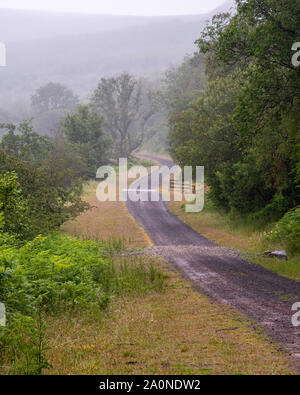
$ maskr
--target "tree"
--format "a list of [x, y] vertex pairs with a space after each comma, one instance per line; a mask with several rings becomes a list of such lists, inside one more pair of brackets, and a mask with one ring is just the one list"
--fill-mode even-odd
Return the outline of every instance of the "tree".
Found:
[[0, 124], [0, 129], [7, 129], [8, 133], [2, 137], [1, 146], [2, 149], [9, 153], [11, 153], [17, 157], [25, 161], [28, 161], [34, 165], [42, 161], [47, 155], [49, 151], [52, 146], [52, 142], [48, 136], [41, 136], [33, 131], [32, 120], [27, 121], [23, 121], [17, 126], [13, 124]]
[[204, 88], [206, 84], [205, 68], [203, 54], [196, 54], [193, 56], [186, 56], [181, 65], [176, 67], [174, 66], [170, 67], [165, 74], [164, 83], [165, 89], [162, 93], [162, 102], [169, 112], [170, 114], [185, 110], [188, 107], [189, 103], [198, 98], [200, 93]]
[[[20, 187], [18, 193], [11, 195], [14, 199], [22, 195], [22, 199], [26, 202], [26, 211], [22, 210], [22, 219], [17, 212], [17, 202], [15, 214], [13, 212], [13, 203], [8, 204], [4, 194], [0, 209], [6, 217], [15, 215], [15, 222], [11, 219], [6, 223], [11, 223], [16, 229], [15, 233], [22, 239], [30, 239], [39, 234], [45, 234], [52, 230], [56, 229], [65, 222], [76, 217], [90, 206], [81, 200], [83, 164], [81, 158], [71, 145], [62, 144], [58, 141], [54, 141], [47, 137], [37, 135], [27, 121], [18, 126], [11, 124], [0, 126], [8, 129], [8, 133], [4, 135], [0, 152], [0, 175], [14, 172], [13, 178], [3, 178], [5, 185], [17, 186], [16, 181]], [[18, 220], [20, 225], [17, 230]]]
[[177, 108], [170, 120], [171, 130], [171, 145], [173, 156], [182, 164], [205, 164], [207, 179], [211, 187], [211, 194], [218, 203], [224, 207], [245, 214], [253, 213], [254, 218], [262, 218], [271, 221], [279, 219], [288, 209], [299, 206], [299, 159], [300, 135], [299, 131], [300, 117], [299, 113], [300, 93], [300, 69], [292, 65], [292, 45], [300, 34], [300, 0], [236, 0], [237, 10], [236, 15], [223, 14], [215, 16], [197, 42], [200, 50], [206, 57], [206, 70], [209, 82], [206, 90], [199, 93], [199, 98], [182, 110]]
[[22, 195], [21, 189], [15, 172], [8, 172], [0, 175], [0, 231], [17, 235], [22, 238], [27, 236], [29, 225], [28, 221], [29, 207], [28, 203]]
[[155, 111], [150, 105], [143, 106], [142, 97], [142, 88], [141, 83], [136, 80], [133, 76], [125, 73], [117, 77], [108, 79], [102, 78], [92, 97], [91, 102], [93, 106], [104, 119], [104, 127], [110, 134], [114, 141], [116, 154], [119, 157], [127, 157], [141, 144], [143, 136], [143, 131], [145, 124]]
[[112, 140], [103, 132], [103, 120], [94, 109], [87, 105], [81, 105], [77, 108], [76, 112], [70, 113], [63, 119], [61, 133], [65, 136], [87, 165], [87, 171], [86, 176], [93, 177], [95, 176], [97, 170], [100, 166], [108, 163], [111, 157], [111, 152]]
[[73, 110], [78, 104], [78, 99], [70, 89], [59, 83], [55, 83], [51, 82], [39, 88], [32, 97], [31, 102], [32, 107], [35, 113], [39, 114], [52, 111], [61, 110]]
[[78, 98], [69, 88], [59, 83], [51, 82], [39, 88], [31, 98], [31, 106], [35, 120], [35, 128], [41, 134], [47, 134], [54, 135], [58, 132], [60, 125], [60, 120], [67, 112], [75, 109], [78, 104]]

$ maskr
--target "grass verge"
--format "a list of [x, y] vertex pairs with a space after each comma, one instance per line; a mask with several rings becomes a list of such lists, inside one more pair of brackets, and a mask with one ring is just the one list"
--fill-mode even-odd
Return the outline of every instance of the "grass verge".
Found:
[[84, 213], [75, 220], [68, 223], [63, 226], [63, 230], [68, 234], [72, 236], [77, 236], [86, 239], [114, 240], [122, 239], [126, 242], [127, 246], [133, 248], [143, 248], [152, 245], [152, 242], [142, 227], [138, 225], [127, 209], [125, 202], [115, 201], [117, 202], [99, 202], [96, 196], [96, 190], [98, 183], [94, 181], [90, 181], [85, 187], [84, 193], [85, 199], [92, 207], [90, 210]]
[[269, 250], [273, 251], [282, 249], [282, 246], [266, 240], [264, 232], [254, 229], [253, 225], [242, 219], [232, 219], [229, 215], [220, 212], [213, 208], [208, 199], [204, 209], [201, 213], [186, 213], [183, 202], [175, 202], [173, 201], [168, 204], [168, 208], [184, 222], [201, 234], [209, 239], [214, 241], [222, 246], [235, 249], [241, 251], [245, 257], [247, 259], [281, 275], [300, 281], [300, 256], [293, 256], [287, 261], [266, 257], [263, 256], [263, 252]]
[[77, 314], [48, 320], [48, 342], [51, 346], [50, 359], [53, 367], [50, 374], [162, 374], [166, 375], [205, 374], [290, 374], [291, 370], [287, 359], [268, 340], [254, 330], [249, 322], [228, 308], [211, 303], [207, 298], [194, 291], [190, 284], [165, 267], [165, 272], [167, 284], [162, 293], [152, 292], [142, 295], [135, 294], [115, 300], [109, 312], [105, 315]]

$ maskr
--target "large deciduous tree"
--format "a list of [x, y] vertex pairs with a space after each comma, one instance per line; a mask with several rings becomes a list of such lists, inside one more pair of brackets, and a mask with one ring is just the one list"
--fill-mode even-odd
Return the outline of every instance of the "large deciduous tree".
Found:
[[127, 157], [141, 144], [143, 137], [143, 133], [144, 127], [149, 118], [153, 115], [154, 111], [153, 107], [147, 101], [147, 96], [144, 92], [140, 81], [138, 81], [131, 75], [125, 73], [117, 77], [106, 79], [102, 78], [97, 88], [94, 92], [91, 101], [93, 106], [104, 119], [104, 127], [114, 140], [115, 149], [117, 157]]
[[31, 99], [31, 106], [34, 118], [35, 118], [35, 128], [39, 133], [44, 134], [54, 135], [58, 132], [60, 125], [60, 120], [66, 113], [75, 109], [79, 103], [77, 96], [67, 87], [59, 83], [51, 82], [39, 88], [34, 94]]
[[58, 110], [71, 110], [75, 108], [78, 103], [78, 99], [76, 95], [67, 87], [59, 83], [51, 82], [39, 88], [32, 97], [31, 102], [32, 107], [37, 114], [47, 112]]

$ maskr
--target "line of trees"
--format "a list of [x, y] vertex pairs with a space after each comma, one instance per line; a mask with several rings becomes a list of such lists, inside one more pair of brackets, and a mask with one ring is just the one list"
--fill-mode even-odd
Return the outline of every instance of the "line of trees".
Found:
[[[237, 11], [234, 15], [224, 14], [215, 16], [197, 41], [199, 51], [188, 63], [188, 68], [199, 68], [199, 58], [205, 55], [206, 83], [204, 89], [197, 90], [186, 88], [173, 95], [173, 106], [169, 106], [170, 144], [172, 157], [182, 165], [204, 165], [206, 169], [206, 179], [210, 187], [210, 196], [217, 205], [229, 211], [251, 216], [262, 221], [273, 221], [279, 219], [290, 209], [295, 209], [300, 203], [299, 195], [300, 173], [300, 69], [292, 65], [292, 44], [300, 38], [300, 0], [236, 0]], [[190, 79], [191, 73], [185, 73], [186, 78]], [[194, 82], [202, 76], [200, 72]], [[178, 73], [185, 67], [186, 60]]]
[[[92, 142], [95, 148], [95, 139], [104, 133], [111, 139], [112, 151], [106, 151], [112, 158], [129, 157], [135, 149], [139, 147], [144, 140], [146, 125], [157, 111], [157, 107], [154, 95], [146, 82], [127, 73], [124, 73], [116, 77], [108, 78], [102, 78], [92, 94], [88, 104], [80, 105], [78, 97], [67, 87], [58, 83], [48, 83], [37, 90], [31, 99], [31, 109], [34, 120], [34, 125], [39, 133], [54, 136], [59, 132], [66, 133], [75, 143]], [[91, 127], [94, 127], [99, 136], [92, 135]], [[109, 146], [104, 143], [106, 150]], [[64, 122], [60, 121], [65, 118]]]
[[[30, 239], [39, 234], [45, 234], [60, 227], [63, 223], [77, 216], [89, 206], [81, 200], [82, 183], [86, 180], [95, 177], [97, 169], [102, 165], [116, 162], [121, 157], [129, 158], [142, 141], [147, 123], [156, 112], [155, 103], [149, 90], [141, 81], [126, 73], [114, 78], [102, 79], [94, 91], [88, 104], [80, 104], [77, 96], [65, 86], [58, 83], [50, 83], [38, 89], [31, 99], [31, 107], [34, 118], [17, 124], [7, 122], [0, 124], [0, 129], [3, 133], [0, 148], [0, 174], [9, 180], [6, 193], [4, 187], [0, 200], [0, 210], [3, 216], [3, 232], [13, 232], [21, 239]], [[9, 203], [10, 185], [20, 192], [19, 199], [23, 198], [22, 209], [15, 216], [13, 205]]]

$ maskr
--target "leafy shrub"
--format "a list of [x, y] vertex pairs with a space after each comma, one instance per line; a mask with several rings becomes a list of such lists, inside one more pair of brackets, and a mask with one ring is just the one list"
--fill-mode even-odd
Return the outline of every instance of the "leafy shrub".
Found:
[[279, 219], [288, 211], [290, 204], [290, 203], [289, 199], [281, 194], [275, 194], [270, 204], [266, 205], [263, 209], [253, 214], [253, 219], [256, 220], [260, 221], [259, 220], [267, 222], [274, 222]]
[[9, 173], [9, 172], [0, 176], [0, 229], [5, 232], [16, 234], [24, 237], [27, 233], [29, 225], [28, 224], [28, 218], [29, 208], [28, 203], [23, 197], [21, 192], [20, 185], [17, 180], [17, 175], [13, 172]]
[[[21, 239], [31, 239], [40, 234], [45, 234], [58, 228], [65, 222], [76, 217], [88, 208], [88, 204], [81, 199], [82, 187], [81, 175], [84, 169], [83, 159], [76, 154], [76, 150], [69, 144], [65, 144], [58, 139], [55, 142], [44, 136], [40, 136], [33, 131], [30, 122], [24, 122], [17, 127], [13, 125], [0, 125], [2, 127], [8, 130], [8, 134], [3, 136], [0, 147], [0, 178], [4, 177], [2, 188], [6, 187], [4, 199], [9, 203], [9, 199], [16, 199], [16, 194], [27, 202], [28, 209], [21, 219], [20, 212], [14, 214], [6, 222], [8, 232], [17, 233]], [[17, 175], [17, 179], [7, 180], [7, 173]], [[27, 223], [26, 232], [22, 224], [24, 218]], [[17, 229], [10, 228], [19, 221]], [[5, 184], [14, 182], [13, 188]], [[11, 192], [12, 196], [8, 197]]]
[[300, 253], [300, 206], [294, 210], [289, 211], [275, 226], [274, 229], [266, 236], [271, 240], [280, 242], [284, 244], [287, 250], [291, 253]]
[[45, 328], [43, 318], [43, 314], [57, 314], [77, 309], [89, 311], [102, 310], [107, 308], [112, 297], [119, 297], [126, 296], [131, 293], [142, 294], [152, 289], [162, 292], [164, 284], [164, 276], [152, 265], [148, 266], [143, 263], [141, 258], [131, 257], [129, 262], [123, 258], [113, 258], [113, 248], [119, 254], [123, 241], [115, 242], [86, 241], [69, 237], [61, 234], [54, 234], [47, 236], [38, 236], [34, 240], [21, 244], [13, 237], [0, 231], [0, 301], [6, 304], [8, 326], [0, 331], [0, 359], [5, 358], [12, 361], [13, 373], [39, 374], [49, 365], [45, 356], [46, 345], [44, 339]]
[[17, 311], [23, 314], [33, 314], [39, 306], [47, 310], [56, 311], [72, 307], [84, 307], [90, 304], [100, 303], [103, 295], [100, 283], [96, 284], [94, 280], [96, 271], [103, 270], [108, 263], [103, 253], [104, 247], [99, 243], [74, 239], [61, 235], [54, 235], [46, 237], [39, 236], [32, 241], [28, 242], [19, 248], [7, 243], [7, 239], [0, 239], [0, 274], [0, 300], [6, 303], [8, 313]]

